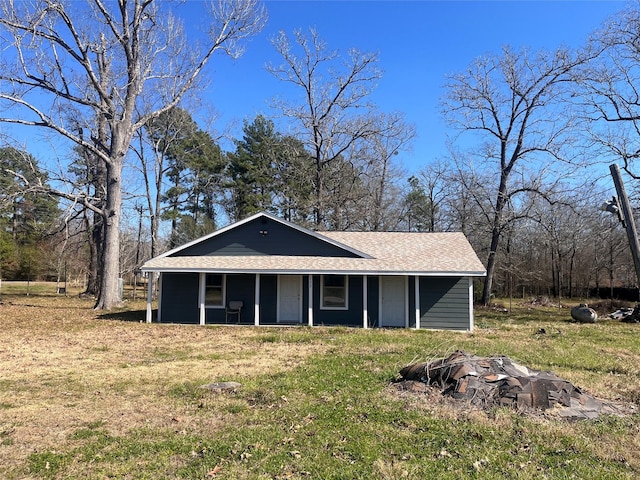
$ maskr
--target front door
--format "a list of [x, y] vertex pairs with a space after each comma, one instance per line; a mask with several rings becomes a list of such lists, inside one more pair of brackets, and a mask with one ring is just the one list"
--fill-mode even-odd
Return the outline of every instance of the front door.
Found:
[[298, 275], [280, 275], [278, 278], [278, 308], [277, 321], [285, 323], [302, 323], [302, 276]]
[[380, 276], [381, 284], [380, 327], [406, 327], [406, 282], [405, 277], [395, 276]]

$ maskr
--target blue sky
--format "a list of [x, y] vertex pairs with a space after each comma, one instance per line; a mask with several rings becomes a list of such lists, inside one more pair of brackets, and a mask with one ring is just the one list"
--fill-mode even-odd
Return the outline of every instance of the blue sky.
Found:
[[[403, 111], [408, 121], [416, 126], [417, 134], [412, 150], [397, 157], [409, 174], [415, 173], [432, 161], [446, 156], [446, 137], [449, 132], [440, 114], [439, 104], [447, 74], [461, 72], [477, 57], [487, 53], [498, 53], [503, 46], [555, 49], [560, 46], [577, 47], [610, 16], [625, 7], [624, 1], [452, 1], [402, 0], [398, 1], [354, 0], [265, 0], [269, 18], [264, 31], [247, 41], [245, 54], [237, 61], [218, 55], [205, 71], [211, 86], [201, 95], [202, 112], [217, 111], [216, 121], [212, 126], [203, 112], [194, 115], [203, 128], [213, 128], [217, 132], [228, 131], [235, 138], [241, 138], [243, 120], [252, 121], [257, 114], [273, 115], [268, 102], [274, 97], [286, 97], [292, 93], [291, 86], [277, 80], [266, 71], [265, 65], [282, 63], [270, 41], [281, 29], [290, 35], [296, 29], [315, 28], [329, 48], [346, 54], [349, 48], [378, 52], [384, 75], [371, 99], [385, 112]], [[0, 133], [11, 134], [18, 145], [23, 145], [41, 161], [53, 165], [69, 153], [62, 145], [39, 140], [42, 132], [0, 125]], [[187, 0], [177, 11], [184, 19], [188, 31], [195, 32], [194, 24], [206, 22], [202, 0]], [[223, 143], [223, 149], [231, 149], [232, 145]]]
[[[372, 98], [382, 111], [403, 111], [408, 121], [416, 125], [418, 134], [412, 151], [401, 155], [400, 160], [411, 174], [430, 162], [446, 155], [445, 144], [447, 129], [441, 117], [438, 106], [447, 74], [463, 71], [473, 59], [487, 53], [498, 53], [503, 46], [555, 49], [560, 46], [577, 47], [612, 14], [624, 8], [626, 2], [618, 1], [349, 1], [290, 1], [266, 1], [269, 18], [266, 28], [246, 45], [245, 54], [237, 61], [215, 58], [208, 73], [212, 85], [202, 98], [215, 109], [219, 117], [214, 127], [219, 131], [232, 124], [231, 134], [240, 138], [243, 119], [250, 121], [258, 114], [270, 115], [269, 98], [291, 94], [290, 86], [274, 79], [264, 68], [267, 63], [281, 63], [270, 41], [280, 30], [291, 33], [296, 29], [314, 27], [331, 49], [346, 53], [349, 48], [379, 52], [380, 66], [385, 72]], [[198, 4], [190, 0], [187, 6], [189, 13], [198, 11]]]

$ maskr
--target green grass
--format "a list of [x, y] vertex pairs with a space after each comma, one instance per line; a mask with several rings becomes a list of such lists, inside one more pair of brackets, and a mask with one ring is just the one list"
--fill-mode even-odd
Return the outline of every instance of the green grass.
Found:
[[[478, 355], [505, 354], [532, 368], [552, 370], [594, 394], [638, 404], [640, 379], [640, 326], [605, 320], [593, 325], [571, 324], [567, 309], [529, 309], [523, 305], [508, 313], [486, 310], [477, 310], [475, 334], [436, 331], [370, 330], [339, 328], [178, 328], [166, 326], [108, 322], [101, 328], [137, 329], [138, 334], [158, 332], [172, 341], [150, 345], [108, 382], [126, 403], [138, 400], [126, 396], [140, 386], [136, 378], [140, 369], [183, 367], [181, 377], [172, 377], [155, 385], [154, 394], [177, 413], [168, 426], [148, 425], [141, 418], [124, 431], [112, 431], [112, 419], [97, 409], [93, 420], [67, 430], [54, 447], [40, 448], [35, 444], [23, 463], [0, 469], [2, 478], [87, 479], [117, 478], [138, 479], [176, 478], [189, 479], [461, 479], [628, 479], [640, 477], [640, 416], [604, 417], [591, 421], [570, 422], [540, 417], [525, 417], [504, 408], [483, 412], [453, 407], [446, 403], [430, 403], [427, 397], [399, 395], [389, 386], [405, 364], [443, 357], [459, 348]], [[64, 389], [79, 395], [95, 395], [92, 389], [81, 387], [82, 372], [70, 372], [64, 377], [33, 378], [46, 384], [41, 388]], [[251, 361], [272, 355], [276, 350], [292, 354], [305, 347], [311, 352], [290, 365], [258, 371], [251, 368]], [[122, 348], [106, 339], [85, 352], [109, 362]], [[241, 382], [239, 390], [214, 393], [200, 387], [210, 382], [227, 380]], [[0, 451], [14, 447], [18, 440], [4, 419], [0, 425]], [[2, 399], [24, 392], [24, 384], [0, 380]], [[183, 332], [207, 336], [202, 342], [187, 346], [176, 341]], [[0, 412], [11, 415], [18, 402], [0, 401]], [[249, 362], [230, 369], [236, 374], [217, 373], [221, 366], [235, 362]], [[228, 338], [222, 351], [211, 345]]]

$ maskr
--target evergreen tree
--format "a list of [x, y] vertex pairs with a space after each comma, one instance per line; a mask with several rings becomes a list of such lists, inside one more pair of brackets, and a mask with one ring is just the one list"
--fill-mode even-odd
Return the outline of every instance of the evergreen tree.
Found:
[[408, 180], [410, 190], [406, 195], [404, 201], [404, 205], [406, 226], [408, 231], [434, 231], [434, 220], [437, 207], [432, 202], [422, 187], [418, 178], [412, 175]]
[[[171, 182], [161, 197], [164, 206], [160, 217], [171, 222], [170, 248], [213, 231], [216, 227], [217, 208], [220, 202], [220, 180], [224, 165], [222, 151], [209, 134], [199, 128], [188, 112], [178, 107], [167, 112], [147, 125], [147, 134], [156, 152], [156, 168]], [[162, 188], [161, 182], [157, 181], [157, 187]]]
[[29, 154], [10, 147], [0, 148], [0, 269], [1, 275], [10, 278], [33, 278], [33, 274], [39, 272], [38, 256], [35, 252], [46, 234], [50, 233], [59, 215], [56, 198], [42, 192], [46, 186], [47, 176], [39, 168], [35, 159]]
[[275, 130], [273, 122], [260, 115], [251, 124], [245, 121], [242, 140], [236, 141], [236, 152], [228, 154], [228, 161], [226, 172], [228, 180], [227, 185], [230, 192], [230, 198], [227, 203], [227, 213], [233, 220], [239, 220], [260, 211], [273, 210], [273, 199], [274, 187], [272, 174], [275, 168], [278, 145], [281, 139], [279, 135]]
[[236, 151], [227, 155], [226, 178], [227, 197], [225, 207], [228, 216], [233, 220], [239, 220], [260, 211], [268, 211], [305, 226], [312, 215], [315, 174], [313, 168], [314, 164], [311, 155], [306, 151], [302, 142], [294, 137], [283, 136], [275, 130], [273, 122], [260, 115], [251, 123], [245, 122], [242, 140], [236, 141]]

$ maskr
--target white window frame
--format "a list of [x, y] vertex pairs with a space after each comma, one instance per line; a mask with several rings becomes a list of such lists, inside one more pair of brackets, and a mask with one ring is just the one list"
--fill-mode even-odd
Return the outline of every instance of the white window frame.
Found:
[[[203, 299], [204, 307], [210, 309], [224, 309], [226, 304], [226, 274], [206, 273], [205, 274], [203, 292]], [[207, 279], [209, 275], [220, 275], [222, 279], [222, 304], [211, 304], [207, 303], [206, 298], [207, 283]]]
[[[349, 275], [331, 275], [321, 275], [320, 286], [320, 310], [349, 310]], [[344, 282], [345, 306], [325, 306], [324, 301], [325, 297], [324, 293], [325, 285], [324, 277], [344, 277]]]

